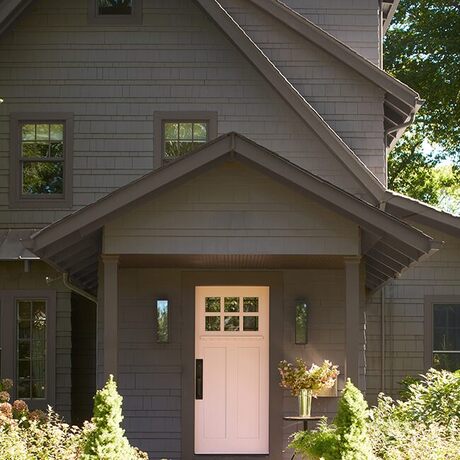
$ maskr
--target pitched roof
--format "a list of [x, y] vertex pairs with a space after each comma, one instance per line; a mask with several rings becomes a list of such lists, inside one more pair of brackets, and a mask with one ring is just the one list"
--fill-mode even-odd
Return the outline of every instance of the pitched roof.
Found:
[[299, 92], [231, 16], [216, 0], [196, 0], [228, 37], [254, 65], [268, 82], [306, 123], [313, 129], [342, 163], [377, 200], [381, 198], [384, 188], [382, 184], [368, 168]]
[[271, 15], [299, 34], [351, 68], [370, 81], [384, 90], [386, 95], [384, 104], [385, 116], [385, 131], [392, 130], [387, 135], [387, 147], [391, 149], [403, 133], [407, 126], [401, 126], [407, 123], [422, 105], [419, 94], [402, 82], [391, 76], [355, 51], [350, 47], [333, 36], [279, 0], [248, 0], [262, 10]]
[[[87, 280], [93, 278], [87, 273], [97, 273], [97, 258], [100, 251], [99, 233], [106, 223], [121, 212], [152, 197], [157, 193], [193, 175], [219, 161], [238, 161], [248, 163], [275, 178], [307, 194], [325, 206], [357, 223], [366, 236], [363, 249], [367, 267], [367, 287], [374, 289], [409, 265], [437, 247], [435, 242], [428, 236], [405, 223], [314, 175], [263, 147], [236, 133], [230, 133], [220, 137], [197, 150], [144, 176], [97, 201], [50, 225], [31, 236], [31, 250], [49, 263], [61, 270], [75, 273], [74, 264], [78, 266], [80, 275]], [[84, 253], [87, 267], [82, 273], [79, 257]], [[374, 252], [372, 259], [367, 257], [367, 252], [373, 250], [378, 242], [380, 250]]]
[[9, 27], [22, 12], [33, 0], [3, 0], [0, 6], [0, 35]]
[[387, 31], [391, 23], [391, 21], [393, 17], [400, 2], [400, 0], [383, 0], [381, 6], [382, 10], [383, 22], [383, 33], [384, 35]]
[[[331, 151], [354, 177], [359, 181], [370, 194], [375, 204], [379, 202], [385, 190], [382, 184], [375, 176], [320, 115], [297, 90], [224, 9], [216, 0], [195, 0], [258, 70], [267, 81], [305, 122], [313, 129]], [[6, 10], [0, 6], [0, 13], [3, 12], [8, 25], [29, 4], [31, 0], [7, 0], [15, 5], [10, 14], [6, 16]], [[3, 30], [0, 23], [0, 31]]]
[[387, 190], [384, 201], [387, 211], [403, 220], [408, 219], [441, 231], [456, 237], [460, 237], [460, 217], [451, 214], [438, 209], [418, 200], [406, 196], [393, 191]]

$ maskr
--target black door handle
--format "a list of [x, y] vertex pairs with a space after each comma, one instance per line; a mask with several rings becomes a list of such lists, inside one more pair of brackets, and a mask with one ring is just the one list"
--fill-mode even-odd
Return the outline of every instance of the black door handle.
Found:
[[196, 400], [202, 400], [203, 398], [203, 359], [196, 359], [196, 367], [195, 371], [196, 379], [196, 386], [195, 390], [196, 394]]

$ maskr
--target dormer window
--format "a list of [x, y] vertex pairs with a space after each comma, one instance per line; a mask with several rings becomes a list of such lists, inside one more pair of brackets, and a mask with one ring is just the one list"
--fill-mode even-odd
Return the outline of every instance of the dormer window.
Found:
[[117, 25], [128, 24], [140, 24], [142, 21], [142, 0], [88, 0], [88, 19], [90, 23], [97, 24]]

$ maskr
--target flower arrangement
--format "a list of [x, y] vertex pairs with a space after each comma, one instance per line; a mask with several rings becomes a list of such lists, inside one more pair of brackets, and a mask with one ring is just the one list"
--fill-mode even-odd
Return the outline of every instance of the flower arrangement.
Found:
[[314, 396], [321, 390], [325, 388], [329, 388], [333, 387], [339, 374], [338, 366], [333, 364], [329, 361], [325, 360], [321, 366], [314, 364], [309, 368], [303, 359], [297, 358], [294, 365], [285, 361], [281, 361], [278, 368], [281, 376], [281, 387], [290, 390], [293, 396], [299, 396], [302, 390], [311, 390]]

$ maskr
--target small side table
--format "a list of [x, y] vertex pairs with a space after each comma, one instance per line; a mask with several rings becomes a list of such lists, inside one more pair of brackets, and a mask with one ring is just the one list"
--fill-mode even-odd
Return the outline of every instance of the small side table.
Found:
[[[321, 420], [325, 417], [323, 416], [311, 416], [307, 417], [293, 416], [286, 416], [288, 417], [283, 417], [283, 420], [290, 421], [299, 422], [303, 422], [303, 427], [304, 431], [308, 431], [309, 429], [308, 423], [311, 421], [315, 421], [316, 422]], [[296, 454], [294, 453], [290, 460], [294, 460]]]

